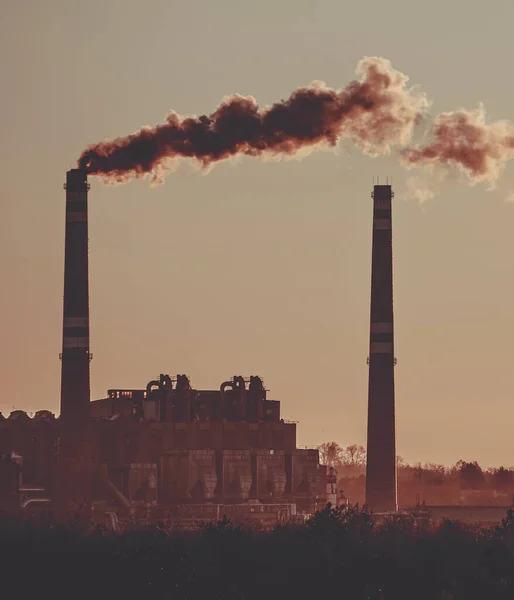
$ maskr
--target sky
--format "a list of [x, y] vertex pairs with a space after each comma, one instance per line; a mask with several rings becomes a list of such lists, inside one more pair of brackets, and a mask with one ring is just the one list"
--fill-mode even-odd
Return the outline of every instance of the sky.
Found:
[[[344, 141], [335, 152], [320, 151], [300, 160], [273, 161], [245, 158], [218, 163], [207, 175], [186, 162], [158, 188], [143, 180], [111, 188], [90, 177], [89, 214], [92, 399], [104, 397], [108, 388], [141, 388], [161, 373], [186, 373], [196, 389], [214, 389], [233, 375], [261, 375], [272, 399], [282, 400], [282, 417], [298, 421], [298, 444], [312, 446], [332, 440], [344, 445], [366, 442], [372, 199], [373, 177], [392, 178], [395, 195], [393, 208], [397, 450], [407, 461], [452, 464], [460, 459], [479, 461], [483, 466], [513, 465], [514, 239], [513, 167], [508, 165], [494, 190], [483, 184], [471, 186], [454, 170], [442, 182], [436, 173], [401, 167], [397, 156], [370, 158]], [[65, 174], [87, 145], [161, 122], [170, 108], [181, 114], [210, 114], [226, 94], [253, 95], [262, 106], [287, 98], [294, 89], [318, 79], [337, 89], [354, 79], [357, 62], [365, 56], [385, 56], [432, 100], [431, 114], [484, 104], [490, 119], [514, 119], [514, 88], [511, 76], [513, 3], [497, 0], [485, 4], [436, 0], [427, 5], [400, 0], [383, 3], [343, 3], [337, 0], [262, 0], [258, 3], [233, 0], [88, 0], [6, 0], [0, 23], [2, 106], [0, 145], [2, 219], [0, 225], [1, 316], [0, 409], [5, 415], [14, 409], [59, 411], [64, 243]], [[429, 188], [435, 196], [421, 203], [412, 190]]]

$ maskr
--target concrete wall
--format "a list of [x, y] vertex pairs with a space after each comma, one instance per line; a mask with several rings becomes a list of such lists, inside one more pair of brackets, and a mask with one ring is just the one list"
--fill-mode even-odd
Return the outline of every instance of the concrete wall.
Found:
[[271, 450], [256, 450], [256, 465], [257, 485], [255, 491], [255, 496], [263, 499], [267, 497], [272, 499], [285, 497], [288, 476], [286, 469], [285, 453], [281, 450], [269, 451]]
[[[141, 475], [131, 471], [133, 464], [157, 464], [157, 480], [159, 503], [215, 501], [240, 502], [252, 498], [265, 502], [279, 500], [290, 500], [296, 495], [306, 501], [324, 493], [324, 471], [318, 468], [318, 451], [295, 450], [296, 425], [288, 423], [225, 423], [136, 423], [134, 419], [93, 420], [85, 435], [87, 439], [80, 442], [87, 450], [88, 459], [92, 464], [108, 466], [109, 476], [125, 496], [137, 495], [137, 479], [141, 488]], [[0, 449], [6, 452], [15, 451], [23, 456], [26, 481], [50, 486], [53, 481], [59, 448], [62, 456], [70, 453], [79, 437], [73, 435], [65, 440], [59, 433], [59, 421], [48, 423], [38, 423], [29, 420], [26, 424], [8, 421], [0, 422]]]
[[324, 496], [325, 492], [325, 486], [326, 468], [323, 469], [319, 464], [319, 454], [318, 450], [311, 450], [297, 449], [293, 455], [292, 494], [297, 497], [302, 498], [314, 497], [315, 495]]

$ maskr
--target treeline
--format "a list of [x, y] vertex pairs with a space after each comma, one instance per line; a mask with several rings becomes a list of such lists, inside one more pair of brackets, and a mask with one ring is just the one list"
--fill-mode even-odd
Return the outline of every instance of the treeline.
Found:
[[[449, 467], [433, 463], [408, 464], [402, 457], [398, 457], [398, 497], [401, 506], [411, 506], [417, 503], [437, 504], [508, 505], [513, 504], [514, 490], [514, 469], [502, 466], [491, 469], [484, 469], [475, 461], [470, 462], [462, 460]], [[338, 475], [338, 486], [351, 503], [365, 503], [365, 476], [366, 454], [365, 447], [358, 445], [350, 445], [344, 448], [334, 442], [322, 444], [319, 448], [321, 462], [335, 468]]]
[[304, 525], [280, 525], [271, 533], [257, 532], [238, 527], [225, 520], [197, 531], [172, 533], [157, 527], [150, 530], [108, 534], [95, 530], [86, 534], [67, 529], [37, 527], [11, 521], [0, 522], [0, 575], [3, 589], [9, 598], [96, 599], [150, 600], [156, 598], [203, 600], [207, 598], [236, 600], [342, 598], [350, 600], [481, 600], [510, 599], [514, 598], [514, 516], [511, 510], [496, 528], [480, 529], [449, 521], [436, 528], [411, 516], [393, 517], [378, 525], [368, 513], [353, 507], [328, 508], [317, 513]]

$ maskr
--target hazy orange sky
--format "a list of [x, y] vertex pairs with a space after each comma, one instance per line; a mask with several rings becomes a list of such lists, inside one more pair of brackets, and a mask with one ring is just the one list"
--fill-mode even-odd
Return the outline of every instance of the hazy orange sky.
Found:
[[[90, 208], [90, 266], [92, 365], [92, 398], [101, 398], [109, 387], [142, 387], [160, 373], [187, 373], [195, 388], [214, 388], [233, 375], [262, 375], [271, 397], [282, 400], [283, 417], [299, 421], [299, 444], [315, 445], [325, 441], [365, 444], [366, 430], [372, 200], [372, 176], [393, 176], [395, 195], [393, 220], [395, 286], [397, 449], [407, 460], [452, 463], [462, 458], [488, 465], [514, 464], [512, 436], [513, 404], [514, 203], [505, 201], [514, 188], [514, 170], [509, 165], [495, 190], [465, 184], [457, 174], [441, 183], [419, 170], [405, 171], [394, 157], [371, 159], [343, 142], [338, 153], [318, 152], [303, 160], [264, 162], [247, 158], [218, 164], [206, 177], [186, 164], [156, 189], [141, 181], [109, 189], [91, 177]], [[161, 122], [170, 107], [182, 114], [211, 113], [227, 93], [252, 94], [263, 106], [287, 97], [296, 88], [319, 78], [338, 89], [353, 79], [356, 65], [363, 56], [385, 56], [434, 100], [431, 114], [484, 103], [491, 119], [514, 119], [514, 88], [511, 78], [513, 3], [493, 0], [483, 5], [435, 0], [428, 5], [399, 0], [382, 3], [345, 3], [335, 0], [236, 1], [104, 0], [12, 0], [4, 3], [0, 25], [2, 108], [0, 144], [3, 217], [1, 223], [2, 411], [59, 409], [63, 275], [65, 175], [86, 145]], [[438, 195], [422, 204], [408, 195], [408, 179], [421, 176]]]

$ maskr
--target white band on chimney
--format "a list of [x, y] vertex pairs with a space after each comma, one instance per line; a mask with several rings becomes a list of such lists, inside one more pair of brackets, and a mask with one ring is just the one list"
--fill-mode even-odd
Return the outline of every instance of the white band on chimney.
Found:
[[66, 335], [63, 339], [63, 348], [89, 348], [89, 337], [67, 337]]
[[73, 191], [67, 191], [66, 194], [66, 201], [69, 202], [85, 202], [87, 199], [87, 192], [85, 191], [81, 191], [77, 192]]
[[89, 317], [64, 317], [64, 328], [68, 328], [89, 327]]
[[69, 222], [83, 222], [87, 221], [87, 213], [85, 212], [67, 212], [66, 215], [66, 221]]
[[371, 325], [371, 333], [393, 333], [393, 323], [391, 322], [372, 322]]
[[370, 354], [393, 354], [393, 344], [390, 342], [372, 342], [370, 345]]
[[390, 230], [391, 228], [391, 219], [374, 219], [373, 222], [373, 228], [375, 229], [386, 230]]

